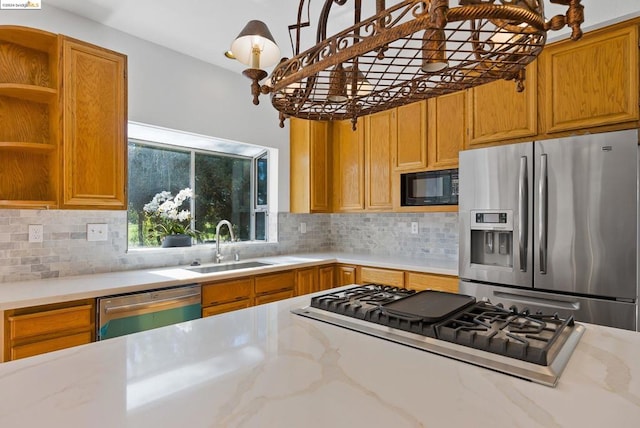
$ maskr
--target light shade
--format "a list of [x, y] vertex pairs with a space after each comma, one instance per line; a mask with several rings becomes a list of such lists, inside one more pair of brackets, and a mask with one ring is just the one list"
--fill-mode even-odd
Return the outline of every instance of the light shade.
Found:
[[264, 22], [257, 20], [251, 20], [244, 28], [232, 44], [230, 49], [234, 57], [240, 62], [252, 68], [257, 69], [274, 65], [280, 60], [280, 50], [268, 28]]
[[354, 96], [361, 97], [369, 95], [373, 89], [373, 87], [369, 81], [365, 77], [363, 73], [357, 68], [356, 83], [356, 87], [354, 92], [352, 87], [353, 79], [352, 73], [353, 71], [353, 67], [347, 67], [345, 68], [347, 80], [346, 90], [347, 88], [347, 94], [349, 97]]
[[424, 32], [422, 51], [423, 58], [421, 70], [427, 73], [433, 73], [441, 71], [448, 67], [448, 63], [446, 57], [446, 37], [443, 29], [431, 28]]
[[341, 63], [339, 63], [330, 74], [328, 94], [328, 101], [335, 103], [342, 103], [348, 100], [347, 93], [347, 77], [346, 72]]

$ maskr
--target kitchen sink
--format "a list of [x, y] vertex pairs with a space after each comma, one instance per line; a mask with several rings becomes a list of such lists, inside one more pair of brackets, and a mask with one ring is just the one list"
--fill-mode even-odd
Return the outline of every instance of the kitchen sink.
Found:
[[207, 273], [211, 273], [235, 270], [251, 268], [267, 266], [272, 265], [271, 263], [267, 263], [255, 261], [248, 262], [241, 262], [225, 264], [205, 266], [191, 267], [185, 269], [195, 272], [204, 274]]

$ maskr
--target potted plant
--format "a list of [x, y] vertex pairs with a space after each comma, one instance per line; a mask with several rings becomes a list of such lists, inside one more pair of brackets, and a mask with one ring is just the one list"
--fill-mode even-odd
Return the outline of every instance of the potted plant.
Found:
[[192, 238], [197, 238], [197, 231], [191, 228], [191, 212], [187, 209], [182, 209], [182, 204], [193, 197], [193, 191], [189, 188], [183, 188], [175, 197], [168, 191], [164, 191], [157, 193], [149, 203], [145, 204], [144, 208], [147, 218], [151, 224], [149, 232], [162, 242], [162, 247], [176, 247], [191, 246], [192, 242]]

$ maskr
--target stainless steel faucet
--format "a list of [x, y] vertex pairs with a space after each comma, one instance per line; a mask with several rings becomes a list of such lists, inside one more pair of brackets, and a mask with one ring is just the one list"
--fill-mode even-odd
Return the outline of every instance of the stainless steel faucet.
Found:
[[215, 263], [220, 263], [223, 258], [220, 252], [220, 232], [221, 226], [226, 225], [228, 229], [231, 236], [231, 242], [235, 241], [235, 238], [231, 223], [227, 220], [224, 219], [219, 221], [216, 227], [216, 246]]

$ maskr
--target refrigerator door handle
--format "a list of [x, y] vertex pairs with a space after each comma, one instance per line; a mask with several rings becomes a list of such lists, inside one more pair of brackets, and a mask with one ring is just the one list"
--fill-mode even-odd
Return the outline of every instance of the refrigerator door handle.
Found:
[[547, 202], [548, 190], [547, 167], [547, 154], [542, 154], [540, 158], [540, 168], [539, 191], [539, 240], [540, 274], [547, 274]]
[[519, 183], [518, 191], [519, 219], [519, 251], [520, 269], [523, 273], [527, 271], [527, 265], [528, 233], [528, 182], [527, 159], [526, 155], [520, 158]]

